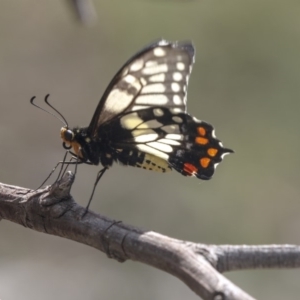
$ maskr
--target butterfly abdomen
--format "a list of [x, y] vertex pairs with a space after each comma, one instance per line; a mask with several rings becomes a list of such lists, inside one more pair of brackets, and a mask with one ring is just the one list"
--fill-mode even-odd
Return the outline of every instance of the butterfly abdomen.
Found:
[[147, 170], [155, 171], [164, 173], [172, 170], [168, 162], [160, 158], [150, 154], [143, 153], [144, 155], [143, 161], [140, 163], [136, 163], [135, 167], [141, 168]]
[[168, 162], [156, 156], [146, 153], [139, 151], [136, 149], [128, 150], [122, 149], [118, 149], [117, 152], [116, 160], [120, 162], [121, 164], [140, 168], [147, 170], [160, 172], [165, 173], [163, 172], [171, 171], [171, 168]]

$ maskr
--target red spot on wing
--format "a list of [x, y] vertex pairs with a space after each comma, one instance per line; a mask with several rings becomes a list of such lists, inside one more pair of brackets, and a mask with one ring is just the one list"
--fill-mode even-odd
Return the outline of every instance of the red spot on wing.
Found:
[[192, 176], [193, 175], [196, 173], [197, 173], [198, 169], [193, 165], [189, 163], [185, 163], [183, 167], [184, 170], [187, 174], [188, 175]]

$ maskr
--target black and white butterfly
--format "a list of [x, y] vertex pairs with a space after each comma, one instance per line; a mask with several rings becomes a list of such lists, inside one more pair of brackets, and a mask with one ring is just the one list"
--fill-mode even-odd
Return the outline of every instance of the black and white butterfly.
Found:
[[207, 180], [213, 176], [216, 166], [221, 162], [224, 155], [234, 151], [223, 147], [222, 143], [215, 137], [212, 125], [197, 119], [186, 112], [187, 92], [187, 87], [193, 64], [195, 51], [193, 45], [188, 42], [183, 43], [161, 40], [146, 47], [129, 59], [113, 78], [103, 95], [99, 103], [89, 126], [84, 128], [79, 127], [71, 129], [67, 126], [62, 127], [61, 132], [64, 147], [71, 150], [81, 163], [86, 163], [95, 165], [102, 164], [104, 168], [98, 174], [98, 181], [106, 169], [110, 167], [115, 161], [125, 165], [161, 172], [166, 172], [173, 169], [186, 176], [194, 176], [200, 179]]

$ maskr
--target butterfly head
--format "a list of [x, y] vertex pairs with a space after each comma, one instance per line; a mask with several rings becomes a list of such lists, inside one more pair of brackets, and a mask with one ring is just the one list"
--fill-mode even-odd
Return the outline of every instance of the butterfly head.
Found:
[[63, 141], [65, 144], [69, 144], [69, 148], [74, 140], [75, 135], [73, 131], [71, 130], [66, 126], [64, 126], [63, 128], [62, 126], [60, 133], [61, 133], [61, 137]]
[[78, 157], [82, 157], [81, 146], [78, 142], [76, 138], [76, 135], [73, 130], [69, 129], [68, 126], [63, 126], [65, 127], [62, 127], [60, 132], [61, 138], [63, 141], [63, 147], [68, 150], [73, 149], [75, 153]]

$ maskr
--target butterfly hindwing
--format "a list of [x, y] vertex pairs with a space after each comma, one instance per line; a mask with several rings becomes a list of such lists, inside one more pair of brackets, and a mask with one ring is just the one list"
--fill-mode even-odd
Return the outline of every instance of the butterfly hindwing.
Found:
[[190, 43], [173, 43], [162, 40], [145, 48], [128, 61], [115, 76], [106, 90], [96, 110], [89, 127], [90, 135], [97, 136], [97, 130], [101, 125], [126, 112], [157, 106], [172, 107], [177, 109], [177, 111], [186, 111], [186, 98], [188, 81], [194, 59], [194, 46]]
[[112, 147], [116, 149], [117, 157], [122, 163], [147, 169], [165, 172], [171, 168], [173, 168], [184, 175], [191, 176], [195, 176], [201, 179], [210, 179], [212, 176], [216, 167], [224, 155], [232, 151], [223, 147], [222, 143], [215, 137], [213, 127], [209, 124], [203, 121], [198, 120], [186, 113], [182, 112], [178, 112], [171, 108], [159, 107], [154, 107], [127, 113], [121, 116], [116, 120], [110, 123], [111, 137]]

